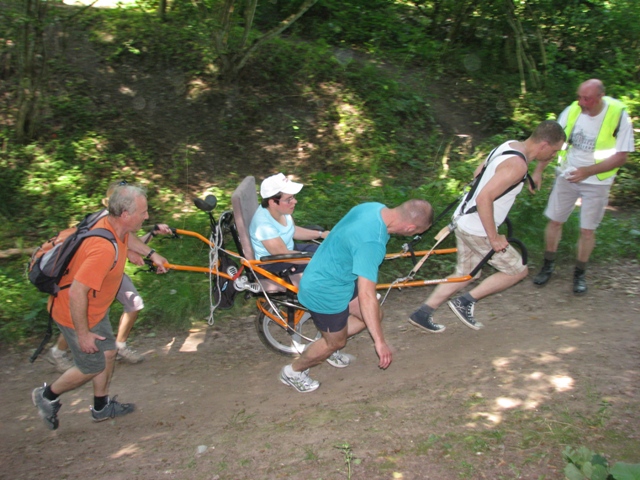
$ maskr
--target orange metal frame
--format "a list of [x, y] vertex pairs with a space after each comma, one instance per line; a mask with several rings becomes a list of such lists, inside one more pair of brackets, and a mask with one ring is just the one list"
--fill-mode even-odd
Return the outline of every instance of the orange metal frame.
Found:
[[[227, 279], [234, 281], [240, 276], [245, 268], [251, 269], [254, 273], [258, 273], [288, 290], [297, 293], [298, 288], [261, 266], [286, 261], [290, 263], [291, 259], [266, 261], [254, 260], [247, 260], [232, 251], [224, 250], [231, 256], [237, 259], [242, 266], [236, 275], [232, 276], [225, 272], [219, 271], [215, 268], [165, 263], [165, 267], [172, 270], [215, 274]], [[420, 280], [408, 279], [397, 282], [376, 284], [376, 290], [383, 290], [391, 288], [398, 289], [420, 286], [433, 285], [441, 283], [456, 283], [463, 282], [473, 279], [470, 275], [459, 277], [454, 277], [429, 280]], [[267, 307], [268, 303], [265, 298], [258, 298], [257, 303], [258, 309], [283, 328], [288, 329], [288, 325], [284, 324], [280, 318], [272, 314]], [[199, 233], [187, 230], [175, 229], [176, 234], [195, 238], [215, 249], [215, 244]], [[414, 252], [415, 257], [421, 257], [425, 255], [440, 255], [456, 253], [457, 248], [446, 248], [433, 250], [423, 250]], [[385, 260], [410, 257], [410, 252], [386, 254]], [[298, 324], [305, 312], [303, 309], [297, 309], [294, 316], [294, 325]], [[303, 257], [295, 260], [306, 260]]]

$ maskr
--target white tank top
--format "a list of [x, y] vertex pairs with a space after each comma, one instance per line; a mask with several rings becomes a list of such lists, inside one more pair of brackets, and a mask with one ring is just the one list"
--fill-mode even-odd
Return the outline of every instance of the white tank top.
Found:
[[[476, 205], [476, 199], [484, 187], [492, 178], [495, 174], [496, 168], [504, 161], [513, 156], [513, 154], [504, 154], [503, 152], [509, 150], [515, 150], [509, 145], [517, 140], [510, 140], [499, 146], [494, 152], [475, 192], [473, 196], [467, 203], [464, 208], [467, 211]], [[477, 211], [473, 213], [461, 215], [461, 210], [465, 200], [463, 200], [457, 208], [453, 216], [454, 221], [457, 222], [457, 227], [470, 234], [485, 237], [487, 236]], [[509, 212], [517, 196], [523, 188], [523, 183], [521, 183], [501, 197], [494, 201], [494, 221], [497, 228], [503, 223]]]

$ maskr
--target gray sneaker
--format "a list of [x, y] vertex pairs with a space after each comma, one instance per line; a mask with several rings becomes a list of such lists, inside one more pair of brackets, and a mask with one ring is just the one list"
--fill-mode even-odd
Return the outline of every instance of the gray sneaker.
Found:
[[470, 302], [462, 297], [458, 297], [448, 302], [448, 305], [456, 316], [467, 326], [477, 331], [485, 326], [480, 322], [475, 320], [474, 315], [474, 307], [476, 302]]
[[49, 429], [54, 430], [58, 428], [59, 424], [57, 414], [61, 406], [60, 400], [59, 398], [53, 401], [46, 399], [43, 395], [46, 386], [46, 382], [43, 387], [35, 388], [32, 392], [32, 399], [33, 403], [38, 409], [40, 417], [42, 418], [45, 424]]
[[127, 346], [118, 350], [116, 359], [124, 361], [125, 363], [136, 364], [144, 361], [144, 356], [138, 353]]
[[290, 370], [294, 373], [290, 375], [286, 373], [287, 366], [282, 368], [280, 375], [280, 379], [283, 384], [290, 386], [296, 389], [298, 392], [303, 393], [311, 392], [315, 390], [320, 386], [319, 382], [311, 379], [308, 375], [309, 371], [308, 369], [302, 372], [297, 372]]
[[112, 398], [109, 398], [108, 404], [103, 409], [98, 411], [91, 407], [91, 414], [94, 422], [100, 422], [120, 416], [124, 416], [135, 411], [135, 404], [129, 403], [121, 403], [116, 401], [117, 395]]
[[332, 366], [338, 368], [344, 368], [350, 366], [351, 359], [349, 355], [342, 353], [338, 350], [332, 354], [326, 361]]
[[50, 363], [55, 366], [57, 372], [63, 373], [74, 366], [74, 364], [69, 358], [65, 352], [57, 350], [50, 349], [45, 358]]

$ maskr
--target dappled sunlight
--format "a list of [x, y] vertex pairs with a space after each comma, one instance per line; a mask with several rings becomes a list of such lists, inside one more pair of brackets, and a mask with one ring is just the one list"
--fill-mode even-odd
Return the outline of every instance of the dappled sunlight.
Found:
[[541, 364], [545, 364], [558, 362], [562, 360], [556, 355], [552, 354], [548, 352], [542, 352], [538, 358], [536, 358], [535, 363]]
[[472, 419], [482, 419], [492, 424], [497, 425], [501, 423], [503, 419], [502, 414], [494, 412], [493, 413], [485, 412], [477, 412], [472, 415]]
[[110, 458], [115, 459], [120, 458], [124, 456], [130, 456], [135, 454], [141, 451], [141, 449], [138, 445], [134, 444], [130, 444], [123, 447], [118, 451], [110, 456]]
[[111, 9], [129, 6], [134, 6], [137, 0], [63, 0], [64, 5], [77, 6], [90, 6], [94, 8], [107, 8]]
[[556, 390], [561, 392], [566, 391], [573, 389], [574, 385], [574, 379], [570, 377], [566, 376], [556, 376], [551, 378], [551, 383], [555, 386]]
[[474, 393], [469, 401], [479, 398], [486, 398], [484, 402], [477, 402], [470, 417], [475, 421], [482, 419], [489, 424], [496, 425], [502, 422], [504, 412], [512, 410], [535, 410], [549, 400], [551, 394], [562, 394], [575, 390], [576, 380], [565, 372], [563, 356], [577, 352], [577, 348], [572, 346], [562, 346], [553, 351], [523, 351], [514, 349], [511, 356], [496, 357], [491, 362], [497, 385], [497, 391], [493, 390], [493, 395]]
[[162, 348], [162, 350], [165, 355], [169, 353], [171, 350], [173, 346], [176, 341], [176, 337], [172, 337], [171, 341]]
[[197, 352], [198, 348], [200, 344], [204, 343], [206, 335], [206, 330], [201, 328], [194, 328], [189, 331], [189, 336], [185, 340], [179, 350], [179, 352]]
[[187, 99], [194, 101], [198, 99], [207, 93], [211, 91], [211, 85], [200, 78], [196, 78], [191, 80], [188, 84], [187, 91]]
[[126, 86], [122, 85], [123, 86], [120, 86], [118, 90], [121, 94], [134, 97], [136, 94], [132, 89]]
[[518, 399], [505, 397], [500, 397], [496, 399], [496, 405], [498, 409], [511, 409], [522, 405], [522, 401]]
[[584, 321], [579, 320], [575, 319], [572, 319], [568, 320], [558, 321], [553, 323], [554, 325], [566, 327], [571, 328], [578, 328], [584, 326]]

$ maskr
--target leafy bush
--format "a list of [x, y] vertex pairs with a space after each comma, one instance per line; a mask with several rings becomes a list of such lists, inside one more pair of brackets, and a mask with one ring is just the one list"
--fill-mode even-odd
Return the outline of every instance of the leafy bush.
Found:
[[567, 464], [564, 471], [567, 480], [637, 480], [640, 476], [640, 464], [630, 464], [622, 462], [617, 462], [611, 468], [603, 456], [596, 454], [588, 448], [583, 446], [575, 450], [567, 445], [562, 454], [564, 459]]

